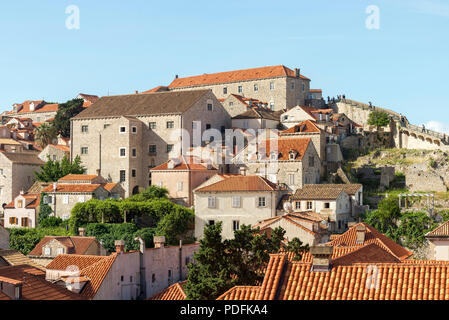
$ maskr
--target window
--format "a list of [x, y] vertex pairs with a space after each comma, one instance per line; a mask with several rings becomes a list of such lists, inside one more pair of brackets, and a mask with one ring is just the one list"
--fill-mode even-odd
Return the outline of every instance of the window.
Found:
[[254, 91], [257, 92], [258, 90], [258, 84], [254, 84]]
[[154, 273], [152, 275], [152, 283], [154, 283], [156, 281], [156, 277]]
[[309, 167], [314, 167], [314, 158], [315, 157], [311, 156], [309, 158]]
[[209, 226], [214, 225], [215, 225], [215, 220], [209, 220], [208, 223]]
[[240, 228], [240, 222], [238, 220], [234, 220], [233, 223], [233, 231], [239, 230]]
[[298, 210], [302, 209], [301, 208], [301, 202], [299, 201], [295, 203], [295, 208]]
[[213, 106], [212, 103], [208, 103], [207, 106], [207, 111], [212, 111], [213, 110]]
[[137, 133], [137, 127], [133, 126], [132, 129], [132, 133], [135, 134]]
[[10, 225], [17, 225], [18, 223], [18, 219], [15, 217], [10, 217], [9, 220]]
[[171, 284], [172, 280], [172, 271], [170, 270], [168, 270], [168, 283]]
[[192, 128], [194, 131], [197, 127], [197, 123], [198, 122], [194, 121], [192, 123]]
[[310, 202], [307, 202], [307, 210], [312, 210], [312, 202], [308, 201]]
[[156, 129], [156, 122], [150, 122], [149, 125], [149, 129], [153, 130]]
[[120, 129], [120, 133], [126, 133], [126, 127], [125, 126], [121, 126]]
[[328, 202], [326, 203], [324, 203], [324, 207], [325, 209], [329, 209], [330, 207], [330, 203]]
[[238, 86], [238, 93], [242, 93], [243, 91], [243, 87], [242, 86]]
[[62, 248], [57, 248], [57, 255], [64, 254], [64, 249]]
[[171, 129], [174, 128], [174, 122], [172, 121], [167, 121], [166, 126], [167, 129]]
[[294, 185], [295, 183], [295, 174], [288, 174], [288, 177], [289, 185]]
[[57, 159], [56, 155], [53, 155], [53, 161], [56, 161], [56, 157]]
[[275, 83], [274, 82], [270, 82], [270, 90], [274, 90], [275, 88]]
[[305, 92], [305, 84], [302, 84], [302, 91]]
[[22, 227], [28, 227], [29, 225], [29, 219], [26, 217], [24, 217], [21, 219]]
[[157, 154], [157, 149], [156, 145], [149, 145], [149, 153], [150, 155], [154, 155]]
[[266, 207], [266, 198], [264, 197], [258, 197], [258, 207]]
[[17, 202], [17, 206], [18, 208], [22, 208], [23, 206], [23, 200], [18, 200]]
[[183, 182], [178, 182], [177, 187], [178, 187], [178, 191], [183, 191]]
[[64, 195], [63, 198], [63, 204], [69, 204], [69, 196], [68, 195]]
[[107, 129], [110, 125], [111, 124], [104, 124], [104, 129]]
[[212, 129], [211, 128], [211, 124], [206, 124], [206, 130]]
[[81, 154], [83, 155], [87, 155], [88, 153], [88, 147], [82, 147], [81, 150]]
[[45, 247], [44, 250], [44, 255], [46, 256], [50, 256], [51, 254], [51, 248], [47, 247]]
[[137, 174], [136, 171], [136, 169], [132, 169], [132, 177], [134, 177], [135, 178]]
[[131, 275], [130, 277], [130, 281], [132, 284], [133, 280], [133, 277]]
[[232, 107], [233, 106], [233, 102], [229, 102], [229, 106]]
[[4, 174], [3, 169], [0, 169], [0, 175], [3, 175]]
[[270, 108], [273, 112], [275, 107], [275, 106], [274, 102], [270, 102]]
[[295, 87], [295, 83], [293, 82], [291, 82], [291, 89], [293, 90]]
[[81, 132], [84, 133], [88, 133], [88, 126], [87, 125], [83, 125], [81, 128]]
[[47, 201], [44, 203], [49, 204], [53, 204], [53, 197], [51, 196], [47, 196]]
[[233, 196], [232, 199], [232, 207], [237, 208], [239, 208], [241, 205], [241, 197], [239, 196]]
[[227, 93], [227, 87], [224, 87], [223, 90], [223, 94], [226, 95]]
[[120, 157], [126, 157], [126, 148], [120, 148]]
[[169, 153], [173, 150], [174, 146], [173, 144], [169, 144], [168, 146], [167, 144], [167, 153]]
[[135, 157], [133, 158], [137, 157], [137, 149], [132, 149], [132, 157]]
[[122, 274], [121, 278], [121, 282], [125, 281], [124, 280], [124, 276]]
[[216, 201], [215, 197], [208, 197], [208, 208], [215, 208], [216, 206]]
[[126, 180], [126, 170], [120, 170], [120, 182], [125, 182]]

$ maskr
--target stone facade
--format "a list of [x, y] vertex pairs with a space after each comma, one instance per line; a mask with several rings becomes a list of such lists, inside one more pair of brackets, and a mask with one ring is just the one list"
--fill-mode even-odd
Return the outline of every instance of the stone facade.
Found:
[[[120, 182], [127, 197], [150, 185], [150, 169], [165, 162], [181, 154], [181, 147], [185, 148], [192, 145], [193, 137], [193, 122], [201, 122], [195, 124], [201, 127], [201, 132], [205, 131], [207, 127], [221, 131], [230, 126], [230, 118], [214, 95], [210, 91], [205, 94], [184, 113], [148, 115], [137, 115], [133, 117], [124, 116], [120, 117], [110, 117], [86, 119], [72, 119], [72, 159], [79, 154], [83, 163], [89, 175], [101, 170], [102, 175], [109, 181]], [[180, 133], [179, 129], [184, 129], [190, 136], [190, 141], [183, 140]], [[212, 110], [207, 109], [207, 104], [212, 104]], [[174, 148], [169, 151], [170, 146]]]
[[8, 231], [2, 226], [0, 226], [0, 250], [7, 250], [10, 248], [9, 245], [9, 240], [10, 236]]

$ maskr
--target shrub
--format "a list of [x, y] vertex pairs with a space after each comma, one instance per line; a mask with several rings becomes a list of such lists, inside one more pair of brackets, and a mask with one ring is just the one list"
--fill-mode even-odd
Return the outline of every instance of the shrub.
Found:
[[40, 221], [39, 226], [41, 228], [49, 228], [60, 227], [63, 225], [63, 221], [62, 219], [57, 217], [51, 216], [52, 217], [48, 217]]

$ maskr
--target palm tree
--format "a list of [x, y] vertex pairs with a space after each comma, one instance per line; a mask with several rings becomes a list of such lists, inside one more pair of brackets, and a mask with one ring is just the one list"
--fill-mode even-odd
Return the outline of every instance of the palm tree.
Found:
[[54, 127], [50, 124], [46, 123], [42, 123], [39, 127], [35, 129], [35, 140], [41, 148], [45, 148], [45, 147], [53, 142], [57, 137], [57, 133]]

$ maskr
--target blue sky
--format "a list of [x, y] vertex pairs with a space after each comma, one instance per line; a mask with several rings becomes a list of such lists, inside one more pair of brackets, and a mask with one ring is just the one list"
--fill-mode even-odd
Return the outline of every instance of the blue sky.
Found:
[[[291, 68], [300, 67], [305, 75], [312, 79], [312, 88], [323, 88], [325, 97], [345, 93], [347, 97], [364, 102], [372, 101], [376, 105], [391, 108], [406, 115], [412, 122], [420, 125], [432, 121], [443, 130], [449, 131], [449, 118], [442, 116], [448, 114], [449, 35], [449, 2], [444, 0], [382, 0], [248, 1], [202, 1], [95, 0], [48, 0], [32, 1], [18, 0], [0, 2], [0, 111], [10, 109], [12, 103], [32, 99], [44, 99], [50, 102], [64, 102], [80, 92], [99, 95], [131, 93], [170, 83], [176, 74], [183, 76], [262, 66], [283, 64]], [[80, 10], [80, 30], [66, 29], [66, 7], [75, 4]], [[380, 30], [370, 30], [364, 25], [368, 15], [365, 11], [370, 4], [380, 8]]]

